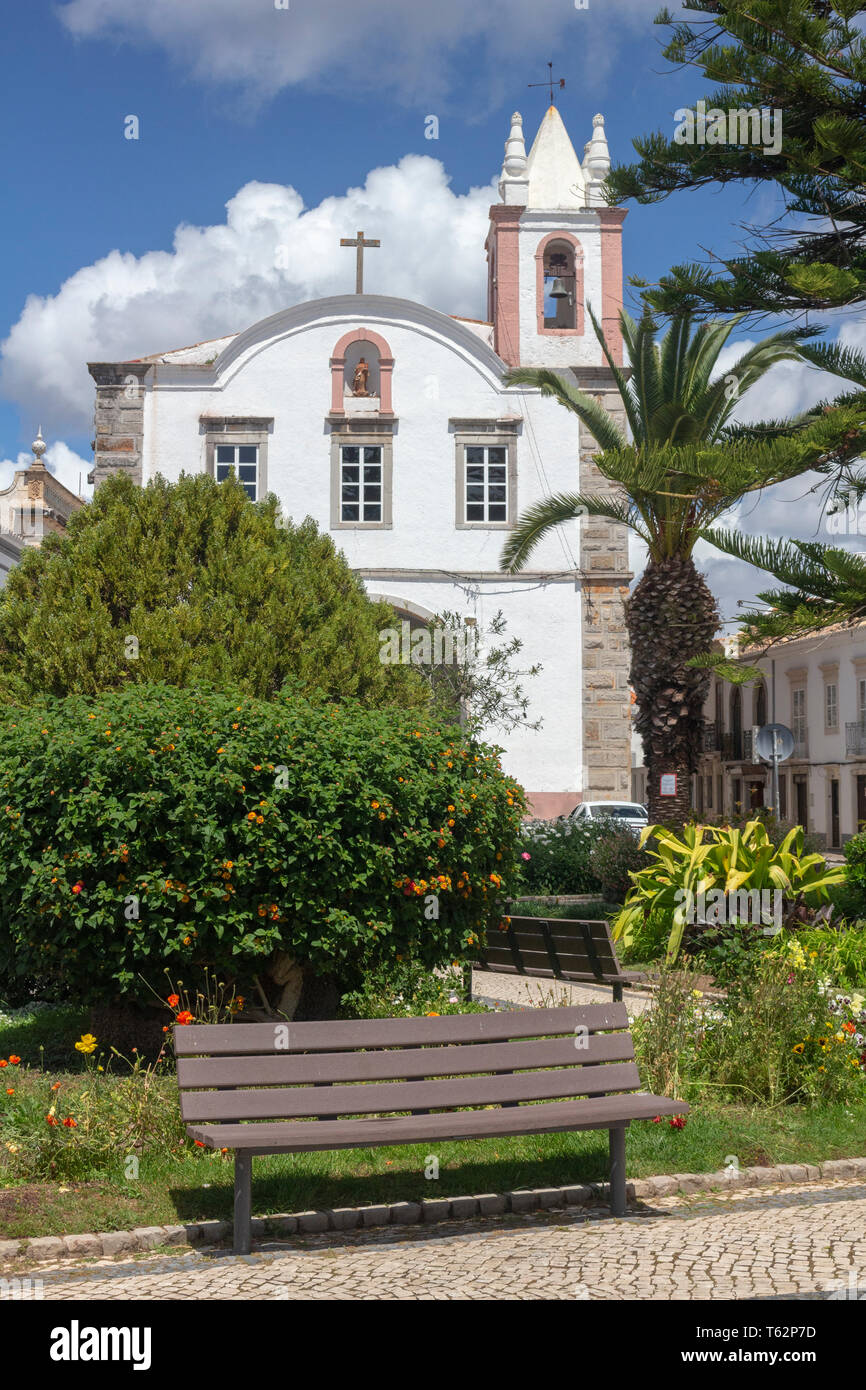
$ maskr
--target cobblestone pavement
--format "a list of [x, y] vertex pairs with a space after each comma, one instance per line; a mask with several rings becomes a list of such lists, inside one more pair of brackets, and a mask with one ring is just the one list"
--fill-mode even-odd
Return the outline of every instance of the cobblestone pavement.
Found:
[[440, 1226], [373, 1229], [361, 1232], [300, 1237], [264, 1245], [249, 1257], [231, 1257], [221, 1250], [76, 1263], [68, 1262], [33, 1270], [43, 1281], [46, 1300], [256, 1300], [635, 1299], [639, 1300], [825, 1298], [834, 1290], [866, 1292], [866, 1187], [860, 1179], [657, 1199], [624, 1219], [612, 1219], [603, 1208], [495, 1218]]

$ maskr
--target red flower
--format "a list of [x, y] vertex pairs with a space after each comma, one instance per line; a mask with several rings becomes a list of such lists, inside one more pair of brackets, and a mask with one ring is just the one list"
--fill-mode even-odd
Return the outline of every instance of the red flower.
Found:
[[176, 1017], [176, 1022], [181, 1025], [187, 1025], [192, 1023], [194, 1019], [193, 1014], [189, 1011], [181, 1011]]
[[18, 1065], [21, 1060], [20, 1056], [11, 1053], [8, 1060], [11, 1065]]
[[196, 1140], [195, 1142], [194, 1140], [195, 1146], [201, 1147], [205, 1147], [203, 1141], [200, 1141]]
[[80, 894], [84, 888], [83, 882], [80, 881], [74, 885], [73, 884], [72, 890], [73, 894]]
[[669, 1120], [670, 1127], [677, 1129], [683, 1129], [686, 1124], [686, 1119], [682, 1116], [674, 1116]]
[[656, 1115], [658, 1116], [653, 1117], [653, 1123], [660, 1123], [662, 1118], [660, 1115]]
[[51, 1115], [47, 1115], [45, 1118], [47, 1123], [52, 1127], [57, 1126], [58, 1122], [55, 1116]]
[[77, 1127], [77, 1122], [71, 1117], [66, 1117], [62, 1122], [64, 1127], [71, 1128]]
[[167, 997], [167, 1002], [170, 1007], [175, 1008], [179, 1002], [179, 996], [176, 994], [172, 994]]

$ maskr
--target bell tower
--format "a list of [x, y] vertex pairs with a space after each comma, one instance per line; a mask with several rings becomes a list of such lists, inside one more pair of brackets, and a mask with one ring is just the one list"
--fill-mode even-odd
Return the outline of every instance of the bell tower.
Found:
[[600, 367], [605, 364], [585, 308], [590, 304], [599, 319], [618, 365], [623, 359], [618, 313], [622, 305], [622, 266], [621, 231], [626, 212], [606, 206], [602, 188], [611, 164], [602, 115], [594, 116], [592, 138], [585, 144], [583, 162], [578, 158], [557, 107], [550, 104], [527, 156], [521, 114], [513, 113], [499, 186], [500, 202], [491, 206], [488, 240], [488, 318], [494, 325], [494, 348], [510, 366], [546, 366], [556, 368]]
[[[622, 305], [622, 226], [626, 211], [607, 206], [602, 189], [611, 164], [602, 115], [594, 116], [591, 136], [579, 161], [557, 108], [550, 104], [527, 156], [520, 113], [513, 113], [499, 187], [500, 201], [491, 207], [488, 240], [488, 320], [494, 324], [494, 349], [509, 366], [547, 367], [567, 374], [580, 388], [592, 394], [625, 431], [624, 410], [613, 377], [589, 320], [588, 306], [600, 322], [615, 364], [623, 364], [623, 344], [618, 316]], [[626, 528], [603, 519], [583, 517], [580, 523], [579, 585], [581, 596], [581, 794], [583, 799], [630, 799], [631, 725], [628, 673], [631, 660], [623, 610], [630, 579]], [[589, 493], [616, 493], [594, 464], [597, 443], [582, 426], [574, 483]]]

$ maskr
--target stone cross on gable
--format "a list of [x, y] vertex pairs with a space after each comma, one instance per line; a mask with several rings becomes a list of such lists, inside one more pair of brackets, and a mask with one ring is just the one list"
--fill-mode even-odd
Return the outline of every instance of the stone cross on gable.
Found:
[[365, 240], [363, 231], [358, 231], [356, 239], [342, 238], [339, 245], [356, 247], [356, 293], [363, 294], [363, 255], [365, 247], [380, 247], [380, 241], [376, 239]]

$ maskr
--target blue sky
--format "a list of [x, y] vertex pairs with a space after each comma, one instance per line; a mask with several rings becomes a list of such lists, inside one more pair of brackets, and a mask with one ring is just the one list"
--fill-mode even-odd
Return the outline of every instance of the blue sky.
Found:
[[[484, 316], [483, 210], [492, 199], [484, 187], [499, 174], [512, 109], [523, 112], [528, 144], [548, 103], [542, 82], [550, 56], [567, 84], [557, 103], [579, 154], [601, 110], [614, 161], [629, 159], [633, 136], [658, 128], [673, 131], [675, 109], [694, 102], [704, 89], [699, 73], [671, 71], [659, 52], [666, 30], [653, 26], [654, 0], [590, 0], [585, 10], [570, 0], [442, 0], [430, 7], [388, 0], [223, 0], [21, 0], [6, 10], [0, 97], [0, 135], [7, 196], [0, 240], [5, 271], [0, 287], [0, 456], [8, 471], [41, 420], [67, 483], [90, 465], [92, 384], [82, 369], [85, 358], [141, 355], [236, 330], [292, 301], [353, 286], [354, 258], [337, 241], [360, 225], [383, 246], [368, 257], [368, 289], [422, 300], [448, 312]], [[742, 219], [764, 220], [774, 210], [770, 194], [730, 190], [686, 193], [647, 209], [631, 205], [624, 235], [625, 271], [651, 280], [707, 247], [724, 254], [738, 243]], [[777, 378], [772, 410], [793, 409], [820, 394], [799, 369]], [[294, 269], [277, 282], [265, 260], [277, 225], [287, 229]], [[439, 118], [439, 140], [423, 138], [428, 114]], [[140, 139], [124, 139], [125, 117], [139, 119]], [[223, 245], [226, 204], [234, 199], [234, 226]], [[428, 242], [406, 233], [412, 223], [427, 228]], [[182, 223], [205, 232], [186, 231], [179, 251], [174, 235]]]

